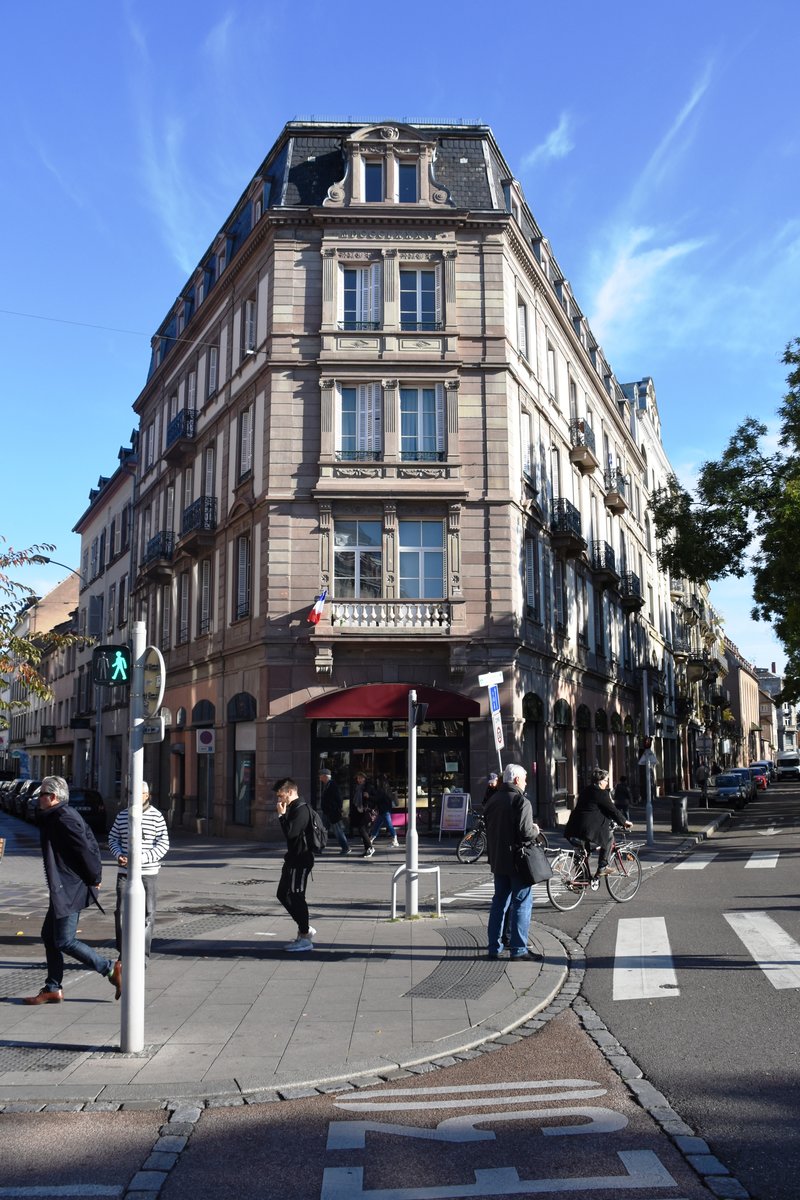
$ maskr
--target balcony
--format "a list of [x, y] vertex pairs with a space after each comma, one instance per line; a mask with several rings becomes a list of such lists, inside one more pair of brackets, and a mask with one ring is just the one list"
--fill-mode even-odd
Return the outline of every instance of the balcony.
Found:
[[331, 607], [331, 624], [333, 628], [394, 634], [419, 634], [428, 631], [437, 634], [449, 633], [452, 622], [452, 612], [450, 602], [443, 600], [365, 600], [350, 599], [333, 601]]
[[352, 332], [379, 331], [382, 327], [382, 322], [367, 320], [365, 321], [347, 318], [338, 323], [338, 330]]
[[689, 653], [686, 670], [686, 676], [689, 682], [697, 682], [706, 678], [707, 666], [707, 662], [704, 653], [693, 650]]
[[618, 515], [626, 511], [629, 506], [628, 501], [629, 482], [619, 469], [611, 469], [606, 471], [604, 475], [605, 497], [605, 505], [613, 513]]
[[576, 465], [583, 475], [590, 473], [598, 467], [599, 461], [596, 456], [595, 439], [593, 431], [584, 419], [577, 419], [570, 420], [570, 439], [571, 447], [569, 455], [570, 461]]
[[620, 582], [620, 576], [616, 568], [615, 555], [613, 549], [607, 542], [593, 540], [590, 544], [590, 566], [593, 573], [593, 583], [602, 590], [610, 587], [617, 588]]
[[678, 576], [672, 576], [670, 583], [670, 595], [673, 600], [679, 600], [683, 598], [686, 589], [686, 585], [684, 579]]
[[639, 576], [632, 572], [627, 572], [622, 575], [620, 585], [620, 599], [623, 610], [627, 612], [636, 612], [641, 610], [644, 605], [644, 600]]
[[171, 531], [161, 531], [148, 540], [140, 567], [140, 573], [145, 574], [152, 579], [169, 579], [172, 575], [172, 562], [175, 546], [175, 534]]
[[691, 646], [689, 636], [683, 632], [676, 632], [672, 638], [672, 648], [674, 659], [683, 661], [687, 659], [689, 655]]
[[195, 445], [197, 418], [197, 410], [189, 409], [184, 409], [171, 420], [167, 428], [166, 442], [164, 457], [167, 462], [178, 465], [185, 463], [195, 452]]
[[550, 540], [554, 551], [566, 559], [579, 557], [586, 552], [587, 546], [582, 534], [580, 512], [570, 501], [564, 498], [552, 500]]
[[180, 540], [180, 550], [190, 554], [196, 554], [214, 545], [217, 522], [217, 498], [212, 496], [201, 496], [184, 510], [182, 517]]

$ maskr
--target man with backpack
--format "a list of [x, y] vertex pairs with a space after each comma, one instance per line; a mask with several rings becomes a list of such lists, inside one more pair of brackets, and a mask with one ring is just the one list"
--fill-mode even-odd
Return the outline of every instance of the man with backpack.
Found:
[[337, 840], [342, 855], [347, 855], [351, 853], [342, 822], [343, 808], [343, 802], [340, 790], [329, 769], [324, 768], [319, 771], [319, 777], [321, 788], [320, 807], [329, 836], [332, 832]]
[[277, 813], [287, 844], [287, 849], [276, 896], [297, 925], [298, 937], [283, 948], [289, 952], [313, 951], [313, 937], [317, 931], [309, 923], [309, 916], [305, 893], [309, 877], [314, 865], [314, 844], [319, 844], [320, 836], [316, 830], [314, 818], [319, 822], [323, 839], [325, 831], [318, 814], [300, 798], [296, 782], [288, 777], [276, 781], [273, 790], [277, 798]]

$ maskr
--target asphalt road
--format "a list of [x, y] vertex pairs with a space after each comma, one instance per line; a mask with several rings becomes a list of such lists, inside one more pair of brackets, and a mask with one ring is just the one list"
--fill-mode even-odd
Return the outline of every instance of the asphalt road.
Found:
[[[800, 1139], [797, 1117], [800, 1086], [800, 912], [798, 897], [800, 796], [793, 786], [781, 783], [762, 794], [713, 839], [703, 844], [679, 866], [673, 863], [655, 875], [633, 903], [611, 912], [595, 932], [587, 947], [588, 968], [583, 994], [655, 1085], [758, 1200], [796, 1200], [800, 1192]], [[637, 939], [652, 953], [647, 970], [639, 970]]]

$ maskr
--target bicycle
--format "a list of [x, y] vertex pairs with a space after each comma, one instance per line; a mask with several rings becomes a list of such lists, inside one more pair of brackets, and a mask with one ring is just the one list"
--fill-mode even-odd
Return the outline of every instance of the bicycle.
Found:
[[[475, 824], [472, 829], [465, 833], [459, 843], [456, 851], [458, 859], [461, 863], [472, 864], [478, 861], [486, 850], [487, 842], [485, 819], [483, 815], [479, 813]], [[548, 841], [546, 836], [541, 830], [534, 841], [543, 849], [548, 849]]]
[[[577, 907], [588, 890], [598, 891], [601, 876], [592, 872], [589, 851], [582, 839], [572, 839], [573, 848], [560, 851], [551, 860], [553, 875], [547, 881], [547, 892], [550, 900], [556, 908], [562, 911], [568, 911]], [[617, 903], [626, 903], [634, 898], [641, 884], [642, 869], [637, 850], [641, 843], [635, 843], [627, 839], [618, 844], [615, 838], [610, 851], [608, 865], [609, 870], [604, 876], [608, 892]]]

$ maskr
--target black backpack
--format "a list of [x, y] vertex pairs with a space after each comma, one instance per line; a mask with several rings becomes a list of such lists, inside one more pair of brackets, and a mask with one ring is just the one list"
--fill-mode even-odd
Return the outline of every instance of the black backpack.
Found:
[[328, 840], [328, 833], [319, 811], [308, 805], [310, 816], [309, 824], [307, 828], [307, 839], [309, 848], [315, 854], [320, 854], [325, 850]]

